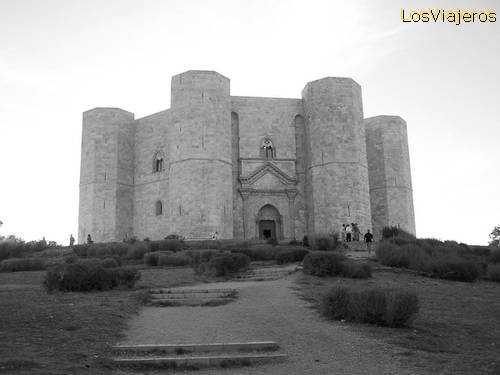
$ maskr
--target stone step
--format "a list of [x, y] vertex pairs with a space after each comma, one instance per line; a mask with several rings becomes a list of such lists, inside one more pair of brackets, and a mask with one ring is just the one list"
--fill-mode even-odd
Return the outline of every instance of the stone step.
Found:
[[150, 293], [150, 297], [154, 299], [170, 300], [174, 300], [197, 299], [202, 299], [207, 300], [205, 299], [222, 298], [236, 298], [236, 295], [228, 293], [224, 294], [211, 294], [213, 293], [207, 294], [168, 294], [154, 293]]
[[113, 358], [113, 362], [120, 366], [173, 368], [183, 368], [214, 367], [218, 366], [222, 367], [245, 366], [255, 363], [275, 361], [282, 361], [288, 357], [284, 354], [235, 354], [232, 355], [198, 356], [147, 357]]
[[222, 289], [176, 289], [160, 288], [158, 289], [152, 289], [151, 288], [150, 293], [162, 294], [186, 294], [193, 293], [197, 294], [206, 293], [225, 293], [236, 292], [236, 289], [228, 289], [230, 288]]
[[183, 354], [192, 353], [226, 351], [224, 352], [235, 351], [273, 351], [279, 349], [279, 345], [273, 341], [258, 341], [254, 342], [219, 343], [201, 344], [151, 344], [129, 345], [124, 344], [113, 346], [113, 349], [117, 351], [145, 352], [155, 352]]
[[235, 298], [221, 297], [213, 297], [215, 298], [195, 299], [197, 298], [175, 299], [153, 299], [150, 303], [150, 305], [155, 306], [167, 307], [186, 306], [217, 306], [229, 303], [236, 300]]

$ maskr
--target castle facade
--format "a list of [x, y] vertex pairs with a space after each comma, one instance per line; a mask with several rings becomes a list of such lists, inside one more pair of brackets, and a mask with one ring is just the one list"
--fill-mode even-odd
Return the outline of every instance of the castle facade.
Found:
[[159, 239], [173, 233], [192, 239], [208, 239], [217, 231], [219, 238], [264, 239], [301, 239], [305, 234], [340, 232], [343, 223], [357, 223], [362, 233], [371, 228], [378, 235], [384, 226], [395, 225], [415, 234], [415, 224], [406, 122], [398, 116], [380, 116], [364, 119], [360, 86], [350, 78], [330, 77], [307, 83], [300, 99], [231, 96], [229, 79], [214, 71], [189, 71], [172, 77], [170, 109], [138, 119], [132, 113], [116, 108], [96, 108], [83, 113], [78, 242], [84, 242], [89, 233], [96, 242], [120, 241], [128, 237]]

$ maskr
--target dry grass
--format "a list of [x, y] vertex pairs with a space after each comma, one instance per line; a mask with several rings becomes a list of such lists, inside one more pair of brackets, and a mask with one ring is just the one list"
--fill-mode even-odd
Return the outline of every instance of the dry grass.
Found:
[[0, 304], [1, 308], [0, 333], [0, 373], [31, 374], [111, 374], [112, 368], [108, 359], [111, 354], [109, 349], [111, 345], [119, 341], [127, 319], [138, 311], [145, 294], [144, 288], [177, 286], [195, 282], [194, 272], [190, 269], [167, 270], [161, 269], [141, 270], [143, 277], [135, 290], [117, 290], [102, 292], [76, 293], [46, 293], [41, 285], [45, 272], [41, 271], [34, 272], [0, 273]]
[[[500, 318], [500, 284], [488, 282], [465, 283], [427, 278], [406, 273], [375, 272], [373, 279], [359, 280], [339, 278], [333, 279], [321, 279], [313, 276], [301, 275], [298, 284], [301, 297], [312, 303], [313, 308], [319, 309], [322, 297], [332, 286], [338, 283], [347, 286], [363, 286], [394, 289], [403, 287], [416, 292], [419, 299], [420, 311], [411, 329], [396, 329], [377, 327], [359, 324], [349, 324], [349, 329], [384, 341], [400, 348], [400, 360], [413, 366], [438, 374], [470, 375], [475, 374], [500, 374]], [[333, 321], [332, 324], [342, 324]]]

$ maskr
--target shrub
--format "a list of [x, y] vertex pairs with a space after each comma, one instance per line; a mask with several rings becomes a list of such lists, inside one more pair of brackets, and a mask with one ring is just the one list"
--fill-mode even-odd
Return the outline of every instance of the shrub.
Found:
[[110, 257], [100, 260], [102, 261], [100, 262], [103, 268], [115, 268], [119, 266], [119, 265], [118, 261], [114, 258]]
[[239, 253], [247, 255], [252, 261], [268, 261], [276, 259], [276, 257], [278, 250], [278, 248], [266, 246], [268, 247], [254, 248], [239, 248], [230, 250], [233, 253]]
[[43, 284], [48, 291], [56, 290], [63, 291], [75, 291], [108, 290], [118, 286], [126, 286], [131, 287], [140, 279], [140, 273], [136, 270], [118, 268], [110, 269], [103, 268], [100, 264], [93, 261], [85, 261], [72, 264], [64, 264], [56, 266], [48, 270], [45, 278]]
[[179, 267], [186, 266], [191, 264], [191, 259], [189, 256], [181, 254], [173, 254], [171, 255], [163, 254], [158, 257], [158, 266], [170, 266]]
[[136, 269], [124, 268], [118, 268], [111, 270], [113, 275], [113, 287], [120, 286], [125, 286], [128, 288], [133, 288], [138, 281], [140, 280], [141, 276], [140, 272]]
[[300, 249], [285, 249], [281, 250], [277, 253], [275, 257], [276, 261], [278, 264], [282, 264], [294, 262], [299, 262], [303, 261], [304, 257], [310, 252], [308, 250], [298, 248]]
[[17, 258], [21, 257], [24, 251], [24, 242], [22, 242], [15, 240], [7, 239], [9, 240], [0, 240], [0, 260], [6, 259], [9, 258]]
[[90, 244], [79, 244], [73, 246], [73, 251], [77, 256], [82, 257], [83, 257], [87, 256], [88, 250], [90, 246]]
[[149, 248], [148, 248], [147, 244], [146, 244], [142, 242], [138, 242], [130, 246], [127, 253], [127, 258], [132, 259], [143, 259], [145, 253], [149, 252]]
[[321, 308], [322, 314], [328, 318], [336, 320], [344, 320], [395, 327], [401, 327], [408, 326], [413, 320], [419, 308], [418, 303], [418, 299], [415, 293], [403, 291], [392, 291], [368, 288], [362, 289], [354, 289], [341, 286], [335, 286], [327, 292], [322, 301]]
[[367, 263], [361, 263], [353, 261], [346, 261], [342, 263], [341, 271], [340, 275], [344, 277], [353, 278], [361, 278], [359, 279], [370, 278], [372, 275], [372, 270], [371, 266]]
[[397, 227], [393, 226], [391, 227], [384, 227], [382, 230], [382, 238], [390, 241], [400, 245], [411, 243], [414, 243], [416, 240], [415, 236]]
[[200, 265], [204, 263], [207, 263], [211, 258], [220, 253], [219, 251], [211, 250], [193, 250], [191, 251], [187, 251], [185, 252], [187, 256], [191, 258], [191, 262], [193, 266], [196, 269]]
[[466, 260], [458, 259], [449, 259], [451, 260], [444, 259], [440, 259], [433, 263], [432, 271], [437, 277], [445, 279], [460, 281], [465, 281], [469, 282], [473, 281], [478, 278], [480, 273], [478, 266], [474, 262]]
[[[90, 247], [89, 252], [93, 253], [92, 255], [102, 258], [107, 257], [113, 255], [120, 257], [125, 257], [128, 253], [130, 245], [126, 243], [120, 243], [115, 242], [111, 243], [99, 244], [94, 244]], [[90, 250], [94, 248], [95, 247], [94, 251]]]
[[158, 251], [156, 252], [149, 252], [144, 254], [143, 258], [144, 264], [148, 265], [149, 266], [158, 266], [158, 260], [160, 255], [173, 255], [174, 253], [170, 251]]
[[328, 276], [332, 276], [339, 275], [342, 270], [342, 264], [345, 260], [345, 256], [335, 253], [310, 253], [304, 257], [303, 262], [303, 270], [305, 274], [308, 274], [321, 277]]
[[178, 239], [164, 239], [166, 240], [154, 241], [153, 241], [149, 243], [150, 249], [151, 252], [162, 251], [170, 251], [174, 252], [181, 251], [183, 246], [181, 241]]
[[489, 264], [486, 271], [486, 275], [487, 279], [491, 281], [500, 282], [500, 264]]
[[384, 241], [378, 244], [376, 248], [376, 255], [379, 261], [384, 265], [392, 267], [408, 267], [410, 263], [410, 260], [406, 252], [402, 251], [400, 247], [392, 243]]
[[213, 256], [209, 261], [205, 263], [201, 263], [197, 269], [196, 268], [197, 272], [206, 274], [206, 275], [218, 277], [226, 277], [243, 270], [247, 269], [250, 263], [250, 258], [244, 254], [234, 253], [220, 253]]
[[41, 259], [37, 258], [11, 258], [9, 259], [5, 259], [0, 262], [0, 272], [9, 272], [30, 271], [41, 270], [45, 269], [44, 263]]
[[388, 293], [386, 300], [386, 306], [385, 325], [392, 327], [402, 327], [410, 325], [414, 319], [419, 309], [418, 298], [415, 293], [404, 292], [398, 291], [400, 292], [394, 292]]
[[326, 317], [331, 319], [338, 320], [344, 320], [348, 318], [349, 314], [348, 309], [350, 296], [347, 288], [339, 286], [335, 286], [328, 291], [324, 296], [322, 300], [321, 307], [322, 314]]
[[498, 249], [492, 250], [491, 250], [489, 258], [490, 262], [495, 263], [500, 263], [500, 249], [496, 248]]
[[289, 241], [288, 245], [295, 246], [299, 246], [301, 245], [300, 242], [295, 239], [293, 239]]
[[340, 243], [338, 239], [338, 234], [314, 234], [309, 236], [308, 239], [309, 246], [314, 250], [328, 251], [332, 251], [337, 249]]
[[174, 234], [170, 234], [165, 237], [166, 240], [179, 240], [180, 242], [184, 242], [184, 237], [180, 236], [182, 235]]
[[277, 246], [278, 244], [278, 240], [275, 238], [270, 238], [266, 241], [267, 243], [268, 244], [273, 246]]

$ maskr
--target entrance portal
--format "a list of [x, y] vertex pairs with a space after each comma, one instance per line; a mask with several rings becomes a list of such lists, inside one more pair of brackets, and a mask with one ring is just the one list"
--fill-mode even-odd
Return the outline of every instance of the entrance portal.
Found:
[[271, 220], [260, 220], [259, 223], [259, 239], [263, 239], [265, 240], [272, 239], [276, 239], [276, 225], [275, 221]]
[[256, 229], [258, 230], [257, 237], [262, 240], [277, 239], [282, 239], [281, 220], [281, 216], [278, 211], [274, 206], [267, 204], [260, 209], [256, 219]]

